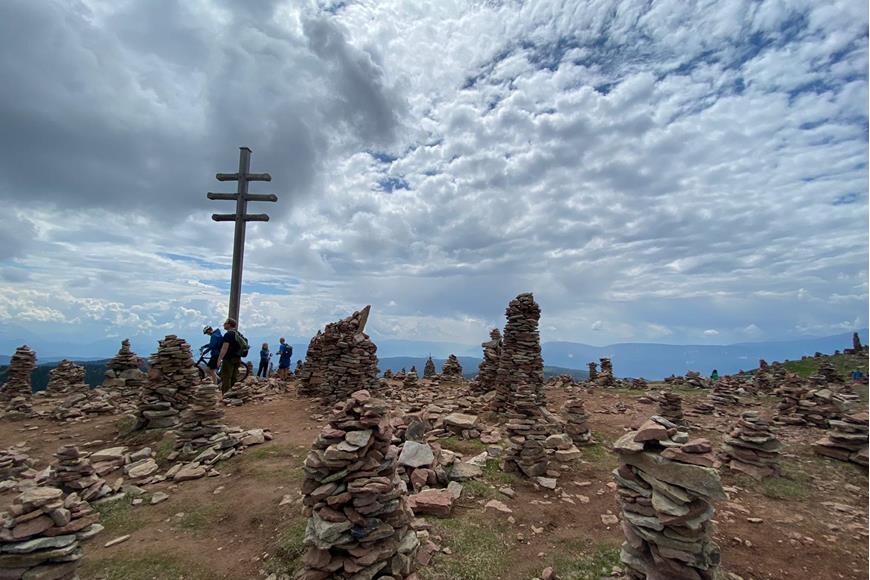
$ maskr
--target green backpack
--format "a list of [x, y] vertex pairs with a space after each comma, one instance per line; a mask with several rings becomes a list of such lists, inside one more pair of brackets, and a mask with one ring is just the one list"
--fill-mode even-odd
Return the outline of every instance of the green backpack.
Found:
[[248, 356], [250, 348], [249, 343], [245, 336], [241, 334], [237, 329], [236, 332], [236, 340], [239, 351], [240, 358], [244, 358]]

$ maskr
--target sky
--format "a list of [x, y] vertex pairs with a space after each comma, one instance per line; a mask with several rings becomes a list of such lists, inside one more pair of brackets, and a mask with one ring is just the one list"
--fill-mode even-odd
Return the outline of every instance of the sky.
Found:
[[233, 227], [210, 219], [211, 213], [235, 211], [232, 202], [207, 201], [206, 191], [233, 191], [234, 183], [218, 183], [213, 174], [237, 171], [239, 145], [252, 148], [252, 171], [272, 173], [272, 183], [252, 183], [251, 192], [278, 194], [278, 203], [250, 204], [249, 212], [269, 212], [272, 221], [248, 225], [241, 323], [247, 334], [308, 338], [324, 325], [372, 303], [368, 332], [376, 339], [447, 341], [472, 344], [488, 339], [488, 328], [504, 325], [504, 307], [518, 293], [532, 291], [542, 309], [541, 338], [602, 345], [617, 342], [720, 344], [834, 334], [868, 326], [868, 5], [854, 0], [673, 1], [411, 1], [6, 0], [0, 6], [0, 274], [0, 325], [8, 333], [104, 338], [191, 333], [226, 316]]

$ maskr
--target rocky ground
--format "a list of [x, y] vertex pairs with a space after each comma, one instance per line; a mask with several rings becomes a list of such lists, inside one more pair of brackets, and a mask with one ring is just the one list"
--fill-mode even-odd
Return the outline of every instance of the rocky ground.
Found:
[[[250, 579], [291, 572], [299, 566], [305, 520], [300, 512], [301, 463], [323, 423], [316, 405], [291, 393], [266, 402], [227, 408], [226, 424], [271, 429], [274, 439], [217, 465], [218, 475], [178, 484], [163, 482], [147, 487], [147, 492], [99, 506], [105, 531], [86, 544], [82, 579]], [[422, 579], [527, 580], [537, 577], [546, 566], [553, 566], [561, 578], [582, 579], [608, 576], [618, 564], [618, 547], [622, 541], [615, 490], [610, 473], [617, 461], [607, 447], [623, 433], [657, 411], [657, 405], [638, 401], [644, 392], [597, 389], [582, 395], [597, 444], [581, 448], [582, 460], [559, 478], [557, 490], [544, 489], [517, 475], [503, 473], [492, 460], [477, 480], [467, 481], [451, 517], [442, 519], [427, 516], [433, 540], [440, 550], [421, 574]], [[867, 578], [867, 472], [856, 466], [821, 458], [810, 447], [824, 432], [814, 428], [782, 427], [776, 432], [784, 445], [783, 476], [760, 482], [722, 469], [722, 479], [729, 499], [716, 505], [716, 539], [722, 548], [722, 570], [746, 579], [779, 578]], [[65, 425], [42, 419], [0, 422], [0, 438], [4, 447], [23, 443], [40, 468], [48, 464], [59, 447], [70, 443], [91, 450], [118, 445], [116, 417], [108, 416]], [[693, 436], [707, 437], [718, 446], [741, 412], [750, 408], [770, 417], [776, 400], [772, 397], [729, 408], [727, 416], [686, 416]], [[485, 449], [483, 442], [452, 437], [441, 441], [443, 447], [470, 457]], [[173, 444], [168, 440], [140, 439], [122, 440], [131, 447], [150, 445], [164, 464]], [[547, 389], [548, 406], [555, 412], [567, 395], [563, 389]], [[707, 391], [683, 390], [685, 411]], [[0, 505], [11, 503], [13, 492], [0, 493]], [[128, 540], [106, 547], [111, 540], [129, 535]]]

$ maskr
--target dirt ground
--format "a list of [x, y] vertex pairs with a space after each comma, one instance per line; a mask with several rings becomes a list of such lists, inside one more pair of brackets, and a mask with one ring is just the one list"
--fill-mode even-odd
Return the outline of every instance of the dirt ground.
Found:
[[[100, 508], [106, 530], [87, 544], [82, 579], [256, 579], [273, 572], [290, 571], [298, 564], [304, 520], [298, 502], [304, 456], [323, 422], [314, 420], [321, 410], [290, 393], [270, 402], [227, 409], [225, 423], [250, 428], [270, 428], [275, 438], [217, 466], [221, 475], [175, 485], [164, 483], [149, 486], [139, 505], [133, 505], [131, 497]], [[598, 578], [617, 564], [622, 535], [618, 525], [604, 525], [601, 515], [619, 513], [611, 474], [617, 460], [607, 446], [627, 429], [656, 412], [656, 405], [637, 402], [641, 392], [594, 390], [584, 397], [597, 444], [583, 449], [583, 461], [560, 477], [557, 492], [544, 490], [518, 477], [487, 468], [483, 480], [467, 484], [451, 519], [431, 519], [433, 540], [443, 549], [420, 575], [428, 580], [530, 580], [551, 564], [563, 578]], [[761, 483], [723, 469], [721, 473], [730, 500], [717, 504], [715, 536], [722, 550], [722, 569], [745, 578], [853, 579], [868, 578], [868, 474], [854, 466], [814, 456], [809, 445], [823, 434], [819, 429], [788, 427], [777, 430], [784, 445], [784, 477]], [[43, 468], [60, 445], [72, 443], [94, 450], [119, 444], [114, 416], [66, 426], [40, 419], [23, 422], [0, 422], [2, 447], [24, 442]], [[689, 416], [692, 434], [719, 442], [745, 406], [738, 406], [727, 416]], [[478, 441], [451, 441], [444, 446], [461, 452], [476, 453], [485, 447]], [[513, 511], [509, 514], [483, 509], [488, 499], [499, 499]], [[750, 406], [771, 417], [775, 400], [769, 399]], [[565, 396], [563, 392], [548, 392], [551, 410], [557, 410]], [[168, 492], [170, 499], [153, 506], [147, 499], [156, 491]], [[684, 410], [706, 392], [684, 392]], [[121, 441], [136, 448], [148, 442], [157, 450], [165, 441]], [[130, 533], [130, 540], [105, 549], [106, 541]], [[517, 492], [512, 499], [496, 491], [507, 484]], [[14, 493], [0, 494], [0, 507], [10, 502]], [[110, 483], [121, 475], [119, 471], [106, 477]], [[625, 404], [625, 412], [617, 412], [617, 402]]]

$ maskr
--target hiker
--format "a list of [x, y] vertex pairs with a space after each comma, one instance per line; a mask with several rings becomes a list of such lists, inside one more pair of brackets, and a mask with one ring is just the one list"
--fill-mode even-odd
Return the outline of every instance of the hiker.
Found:
[[285, 340], [282, 336], [279, 340], [279, 367], [278, 376], [283, 380], [288, 380], [289, 368], [291, 363], [291, 359], [293, 351], [292, 346], [286, 344]]
[[713, 370], [710, 376], [711, 381], [717, 381], [719, 378], [719, 374], [717, 369], [713, 369]]
[[207, 362], [207, 373], [212, 382], [218, 384], [217, 372], [219, 353], [223, 339], [221, 331], [213, 329], [209, 324], [203, 328], [203, 334], [210, 336], [209, 343], [200, 348], [201, 354], [209, 354], [210, 358]]
[[217, 365], [220, 369], [221, 387], [221, 392], [225, 393], [237, 382], [239, 374], [239, 368], [246, 345], [243, 345], [237, 329], [237, 322], [231, 318], [227, 318], [223, 325], [225, 330], [223, 337], [219, 356], [217, 361]]
[[268, 378], [269, 374], [269, 364], [272, 354], [269, 350], [269, 346], [268, 343], [263, 343], [260, 353], [260, 360], [259, 367], [257, 373], [257, 377]]

